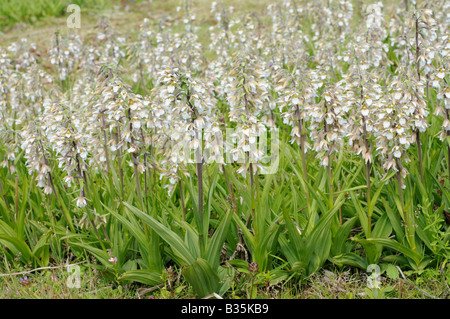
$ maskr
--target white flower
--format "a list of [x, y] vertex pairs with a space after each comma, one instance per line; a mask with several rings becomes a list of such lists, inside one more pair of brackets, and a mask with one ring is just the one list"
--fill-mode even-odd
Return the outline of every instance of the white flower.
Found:
[[77, 207], [80, 207], [81, 208], [86, 206], [87, 204], [86, 199], [85, 197], [80, 195], [80, 196], [76, 198], [76, 203]]

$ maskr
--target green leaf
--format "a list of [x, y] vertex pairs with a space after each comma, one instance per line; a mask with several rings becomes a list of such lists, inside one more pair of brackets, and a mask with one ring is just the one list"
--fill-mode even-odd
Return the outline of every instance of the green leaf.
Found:
[[207, 246], [205, 259], [206, 259], [214, 270], [219, 266], [219, 261], [222, 248], [230, 226], [232, 215], [233, 213], [229, 210], [226, 215], [222, 220], [211, 239], [208, 241]]
[[85, 249], [95, 256], [103, 265], [107, 267], [111, 267], [113, 265], [108, 260], [110, 257], [106, 252], [100, 249], [90, 245], [82, 243], [75, 242], [71, 242], [72, 245], [80, 247]]
[[386, 274], [389, 278], [394, 280], [399, 278], [399, 272], [397, 268], [393, 265], [389, 263], [386, 269]]
[[397, 251], [403, 254], [407, 257], [411, 259], [418, 265], [422, 259], [422, 257], [408, 247], [396, 241], [391, 239], [381, 238], [371, 238], [367, 239], [354, 239], [357, 241], [363, 244], [379, 244]]
[[386, 238], [391, 234], [392, 230], [392, 226], [389, 220], [388, 214], [384, 214], [384, 215], [380, 217], [376, 223], [372, 232], [372, 236], [376, 238]]
[[123, 203], [129, 210], [153, 229], [163, 240], [167, 242], [172, 249], [183, 259], [184, 259], [185, 263], [189, 265], [195, 263], [195, 258], [192, 254], [188, 248], [178, 235], [170, 229], [159, 222], [150, 216], [133, 206], [125, 202]]
[[366, 270], [368, 265], [367, 261], [363, 258], [360, 256], [354, 253], [345, 253], [340, 255], [330, 258], [330, 261], [340, 267], [347, 265], [360, 268], [361, 269]]
[[121, 281], [137, 282], [145, 284], [151, 286], [155, 286], [160, 284], [164, 282], [163, 281], [161, 277], [161, 273], [159, 272], [148, 270], [139, 269], [137, 270], [132, 270], [124, 272], [118, 279]]
[[335, 236], [333, 240], [333, 243], [331, 249], [331, 254], [333, 255], [337, 255], [345, 253], [344, 250], [345, 242], [346, 242], [351, 231], [355, 223], [358, 218], [359, 217], [355, 216], [346, 221], [339, 229]]
[[198, 297], [202, 298], [208, 295], [219, 291], [219, 278], [216, 272], [212, 269], [210, 264], [205, 260], [201, 258], [197, 258], [197, 259], [194, 263], [187, 267], [183, 268], [182, 273], [186, 281], [190, 283]]
[[17, 238], [2, 234], [0, 234], [0, 240], [4, 240], [3, 244], [5, 245], [12, 250], [15, 250], [11, 248], [14, 248], [21, 253], [26, 262], [28, 262], [32, 261], [33, 257], [33, 255], [30, 249], [27, 244], [23, 241]]

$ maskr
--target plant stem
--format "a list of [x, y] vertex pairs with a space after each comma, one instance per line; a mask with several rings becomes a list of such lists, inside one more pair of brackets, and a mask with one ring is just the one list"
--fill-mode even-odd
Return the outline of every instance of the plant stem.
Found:
[[[342, 209], [341, 205], [339, 208], [339, 226], [342, 226], [343, 222]], [[337, 182], [338, 186], [338, 191], [340, 194], [341, 189], [340, 185], [340, 181]]]
[[[148, 192], [148, 186], [147, 171], [149, 171], [147, 164], [148, 151], [145, 147], [145, 140], [143, 130], [141, 126], [140, 130], [142, 142], [144, 146], [145, 150], [144, 155], [144, 190], [145, 196], [144, 194], [147, 210], [148, 208], [148, 197], [149, 199]], [[149, 180], [150, 178], [150, 172], [149, 174]]]
[[421, 142], [420, 133], [418, 129], [415, 130], [415, 131], [417, 147], [418, 155], [418, 159], [419, 169], [420, 179], [423, 184], [424, 181], [423, 171], [422, 156], [422, 151]]
[[[367, 185], [366, 194], [367, 206], [369, 207], [371, 200], [371, 193], [370, 172], [370, 162], [365, 160], [364, 158], [363, 157], [363, 162], [365, 161], [366, 169], [366, 187]], [[364, 116], [362, 116], [363, 122], [363, 133], [366, 152], [369, 152], [369, 145], [367, 135], [366, 121]], [[371, 214], [368, 208], [368, 234], [365, 235], [369, 238], [370, 238], [371, 234]]]
[[[143, 203], [140, 186], [139, 176], [138, 165], [138, 161], [136, 156], [134, 152], [132, 152], [131, 155], [133, 164], [135, 180], [136, 188], [138, 199], [142, 209], [143, 209]], [[131, 119], [131, 111], [129, 107], [127, 110], [127, 115], [129, 123], [129, 127], [131, 138], [131, 144], [133, 145], [135, 141], [133, 135], [132, 136], [133, 127]]]
[[[254, 195], [254, 189], [253, 170], [253, 166], [251, 162], [250, 161], [250, 156], [249, 152], [246, 152], [246, 164], [249, 163], [250, 177], [250, 187], [251, 195], [250, 193], [251, 203], [251, 213], [248, 218], [246, 222], [246, 226], [250, 220], [250, 216], [255, 216], [255, 203], [256, 195]], [[242, 73], [243, 79], [242, 85], [244, 102], [245, 109], [247, 117], [251, 116], [250, 115], [248, 98], [247, 97], [248, 92], [247, 91], [245, 73], [245, 67], [244, 65]]]
[[[124, 192], [123, 173], [123, 169], [121, 163], [121, 159], [122, 155], [121, 151], [121, 147], [118, 147], [117, 150], [117, 157], [119, 170], [119, 174], [121, 186], [121, 200], [124, 201]], [[116, 145], [119, 146], [119, 141], [118, 137], [120, 133], [119, 127], [117, 127], [117, 133], [114, 134]]]
[[[333, 195], [332, 176], [332, 169], [331, 165], [332, 165], [331, 153], [331, 149], [330, 147], [326, 153], [327, 158], [328, 156], [327, 170], [328, 176], [329, 196], [329, 200], [330, 208], [334, 207], [333, 206]], [[328, 125], [325, 119], [324, 120], [324, 128], [325, 138], [329, 130]], [[324, 106], [326, 110], [326, 113], [328, 113], [328, 107], [325, 99], [324, 104]]]
[[333, 206], [333, 197], [334, 189], [332, 180], [333, 180], [332, 168], [332, 164], [331, 153], [329, 150], [327, 155], [328, 157], [328, 162], [329, 160], [327, 167], [328, 176], [329, 188], [330, 207], [331, 209]]
[[404, 209], [404, 203], [403, 196], [401, 174], [399, 170], [396, 175], [398, 190], [399, 194], [399, 198], [401, 205], [402, 213], [405, 220], [407, 219], [406, 216]]
[[[420, 53], [419, 38], [419, 18], [420, 17], [416, 16], [415, 23], [415, 34], [416, 56], [416, 70], [419, 82], [421, 79], [420, 70], [419, 57]], [[417, 146], [418, 155], [419, 169], [420, 177], [422, 184], [424, 181], [423, 175], [422, 158], [421, 143], [420, 134], [419, 130], [416, 129], [415, 131]], [[427, 86], [427, 91], [428, 89], [428, 84]]]
[[[200, 246], [203, 247], [203, 241], [204, 235], [203, 226], [204, 228], [203, 221], [203, 158], [200, 150], [203, 149], [202, 144], [202, 134], [196, 130], [195, 133], [197, 140], [198, 138], [199, 144], [195, 152], [197, 173], [198, 191], [198, 213], [200, 221], [200, 232], [199, 236]], [[191, 97], [189, 87], [187, 84], [186, 100], [186, 104], [187, 103], [192, 113], [192, 117], [191, 119], [193, 123], [199, 116], [198, 110], [195, 107], [190, 100]]]
[[[448, 175], [449, 183], [450, 181], [450, 141], [448, 141], [450, 136], [450, 131], [447, 131], [447, 143], [448, 143], [447, 147], [447, 151], [448, 155], [447, 158], [448, 164], [447, 162]], [[446, 109], [446, 112], [447, 120], [450, 120], [450, 113], [449, 109]]]
[[114, 189], [112, 177], [112, 172], [110, 158], [108, 148], [106, 130], [106, 123], [104, 117], [104, 111], [102, 111], [101, 114], [102, 127], [102, 131], [104, 143], [104, 149], [106, 160], [108, 175], [109, 183], [111, 191], [112, 192], [114, 192]]
[[16, 171], [15, 178], [15, 217], [15, 222], [17, 222], [18, 212], [18, 205], [19, 198], [18, 186], [19, 188], [18, 181], [18, 175]]
[[200, 147], [198, 147], [196, 151], [196, 161], [198, 180], [198, 212], [200, 220], [201, 226], [201, 231], [199, 236], [200, 242], [201, 244], [203, 241], [203, 161], [200, 152]]
[[308, 186], [308, 182], [307, 165], [306, 161], [305, 140], [305, 135], [303, 131], [303, 120], [302, 120], [300, 111], [298, 105], [296, 105], [296, 111], [299, 129], [300, 135], [300, 146], [301, 154], [302, 166], [303, 176], [306, 184], [305, 190], [307, 202], [307, 214], [309, 217], [309, 212], [310, 198]]
[[415, 35], [416, 53], [416, 68], [419, 82], [421, 78], [420, 75], [420, 69], [419, 60], [420, 50], [418, 37], [419, 35], [419, 18], [417, 15], [415, 22]]
[[186, 221], [186, 210], [185, 206], [184, 197], [182, 186], [182, 184], [180, 179], [178, 179], [178, 185], [180, 194], [180, 198], [183, 214], [183, 220]]

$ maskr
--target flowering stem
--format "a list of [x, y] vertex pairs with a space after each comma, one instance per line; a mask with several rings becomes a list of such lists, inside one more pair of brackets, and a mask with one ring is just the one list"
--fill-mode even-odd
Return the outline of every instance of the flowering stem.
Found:
[[423, 171], [422, 156], [421, 143], [420, 134], [419, 130], [416, 129], [415, 133], [416, 135], [416, 139], [418, 155], [418, 160], [420, 177], [422, 184], [424, 181]]
[[[138, 165], [138, 161], [136, 156], [134, 152], [132, 152], [131, 155], [133, 164], [135, 179], [136, 189], [139, 202], [141, 204], [141, 208], [143, 208], [143, 202], [141, 193], [139, 177], [139, 173], [137, 165]], [[129, 107], [128, 110], [127, 115], [129, 123], [129, 128], [131, 135], [131, 144], [134, 144], [134, 139], [131, 132], [133, 131], [133, 127], [131, 119], [131, 111]]]
[[416, 16], [415, 27], [415, 35], [416, 53], [416, 66], [418, 78], [419, 82], [421, 78], [420, 75], [420, 69], [419, 60], [420, 50], [418, 37], [419, 35], [419, 18], [420, 17]]
[[[121, 151], [121, 147], [118, 147], [117, 149], [117, 158], [118, 162], [119, 172], [121, 187], [121, 198], [123, 202], [124, 200], [124, 190], [123, 175], [123, 171], [121, 163], [121, 155], [122, 157]], [[118, 135], [119, 137], [119, 127], [117, 127], [117, 131], [114, 135], [116, 144], [118, 146], [119, 144]]]
[[196, 151], [196, 161], [198, 180], [198, 212], [200, 219], [201, 227], [200, 238], [200, 242], [204, 241], [203, 240], [203, 161], [200, 152], [200, 147], [198, 147]]
[[[200, 151], [202, 143], [202, 137], [200, 132], [200, 135], [197, 129], [195, 135], [199, 142], [198, 146], [195, 153], [196, 161], [198, 188], [198, 213], [200, 221], [200, 232], [199, 237], [200, 245], [204, 244], [203, 243], [203, 159], [202, 155]], [[199, 112], [191, 102], [191, 93], [187, 85], [186, 96], [186, 101], [192, 113], [192, 121], [199, 117]]]
[[110, 162], [108, 149], [107, 145], [106, 126], [104, 115], [103, 111], [101, 112], [102, 130], [104, 142], [104, 150], [105, 154], [108, 173], [109, 175], [111, 172], [111, 167]]
[[[255, 202], [256, 194], [254, 191], [254, 177], [253, 166], [251, 162], [250, 161], [249, 167], [250, 175], [251, 193], [252, 212], [253, 217], [255, 213]], [[247, 154], [248, 159], [250, 158], [249, 153], [248, 151]]]
[[231, 197], [232, 206], [234, 211], [235, 211], [236, 215], [238, 215], [236, 203], [235, 198], [234, 189], [231, 181], [228, 180], [226, 170], [224, 166], [223, 168], [223, 172], [225, 181], [230, 191]]
[[[328, 158], [328, 162], [327, 167], [329, 188], [330, 208], [332, 208], [333, 204], [333, 194], [332, 175], [332, 169], [331, 165], [332, 165], [331, 153], [331, 149], [330, 146], [326, 154]], [[328, 132], [329, 131], [327, 122], [324, 119], [324, 131], [326, 137]], [[328, 113], [328, 107], [325, 99], [324, 105], [326, 110], [326, 113]]]
[[186, 221], [186, 210], [184, 200], [184, 196], [182, 186], [181, 180], [179, 179], [178, 178], [178, 183], [180, 194], [180, 198], [183, 214], [183, 220]]
[[[306, 162], [305, 141], [305, 135], [303, 131], [303, 121], [301, 117], [301, 115], [298, 104], [296, 106], [296, 111], [299, 128], [300, 136], [300, 142], [301, 156], [302, 164], [303, 176], [306, 184], [308, 184], [307, 164]], [[307, 186], [305, 187], [307, 202], [307, 209], [308, 209], [307, 213], [309, 216], [309, 207], [310, 203], [309, 190]]]
[[18, 211], [18, 199], [19, 195], [18, 188], [18, 175], [16, 172], [15, 177], [15, 220], [17, 223]]
[[[250, 153], [246, 151], [246, 163], [249, 163], [250, 176], [251, 206], [251, 213], [248, 218], [246, 222], [246, 226], [247, 225], [250, 219], [250, 217], [255, 215], [255, 201], [256, 195], [254, 195], [254, 189], [253, 170], [253, 166], [251, 162], [250, 161]], [[245, 74], [245, 64], [243, 67], [242, 74], [243, 78], [242, 79], [242, 84], [244, 103], [246, 114], [248, 118], [250, 116], [248, 99], [247, 96], [247, 90]]]
[[[51, 186], [53, 194], [54, 194], [56, 202], [56, 204], [64, 214], [63, 214], [71, 231], [74, 231], [73, 225], [70, 219], [70, 214], [64, 204], [64, 201], [59, 202], [59, 199], [50, 170], [47, 171], [47, 176]], [[49, 163], [45, 155], [43, 145], [42, 146], [42, 141], [39, 140], [39, 144], [41, 148], [42, 154], [44, 161], [45, 165], [49, 167]], [[39, 149], [38, 152], [39, 154]]]
[[[416, 69], [419, 82], [421, 78], [420, 73], [419, 54], [420, 56], [419, 35], [419, 18], [420, 17], [416, 16], [415, 23], [415, 34], [416, 56]], [[421, 142], [420, 137], [420, 133], [418, 129], [417, 128], [415, 132], [417, 145], [418, 155], [419, 169], [420, 177], [422, 184], [424, 181], [423, 176], [422, 159]]]
[[[148, 206], [148, 186], [147, 171], [149, 170], [147, 164], [147, 158], [148, 154], [147, 149], [145, 149], [144, 156], [144, 187], [145, 195], [144, 197], [146, 201], [146, 206]], [[141, 137], [143, 145], [145, 145], [145, 140], [143, 131], [142, 126], [140, 129]], [[150, 172], [149, 174], [149, 181], [150, 179]]]
[[104, 111], [101, 112], [102, 130], [104, 142], [104, 150], [106, 159], [106, 163], [107, 167], [109, 180], [111, 191], [115, 190], [114, 189], [113, 187], [112, 174], [110, 159], [109, 154], [107, 143], [106, 126], [106, 125], [104, 117]]
[[[86, 174], [85, 174], [84, 170], [82, 170], [78, 152], [76, 151], [77, 149], [75, 141], [72, 141], [73, 149], [76, 153], [75, 157], [77, 165], [78, 172], [80, 176], [81, 177], [82, 177], [84, 181], [84, 185], [82, 185], [81, 192], [81, 196], [84, 197], [91, 197], [86, 193], [89, 192], [89, 191]], [[88, 217], [88, 219], [96, 235], [103, 250], [106, 252], [106, 249], [96, 227], [95, 223], [88, 205], [85, 206], [85, 207]], [[103, 228], [105, 232], [106, 235], [106, 230]]]
[[329, 157], [329, 162], [327, 166], [328, 176], [329, 184], [329, 188], [330, 196], [329, 194], [330, 200], [330, 208], [334, 207], [333, 206], [333, 194], [334, 192], [332, 179], [333, 179], [332, 169], [331, 158], [331, 152], [328, 152], [327, 156]]
[[[53, 192], [55, 196], [57, 207], [58, 205], [62, 212], [63, 210], [61, 203], [59, 202], [59, 198], [57, 194], [55, 185], [54, 184], [51, 172], [50, 173], [50, 169], [47, 173], [47, 176], [51, 186]], [[43, 142], [39, 140], [39, 142], [41, 149], [45, 165], [46, 165], [50, 168], [49, 163], [45, 155], [44, 150], [42, 143]], [[64, 214], [71, 229], [73, 232], [73, 227], [71, 222], [68, 218], [66, 214]]]
[[[87, 204], [85, 207], [86, 213], [87, 211], [88, 220], [90, 224], [93, 229], [96, 236], [104, 252], [107, 252], [106, 247], [105, 247], [96, 227], [91, 213], [89, 208]], [[84, 193], [83, 191], [83, 195], [84, 197]]]
[[[342, 209], [341, 205], [339, 208], [339, 226], [342, 226], [343, 222]], [[341, 190], [340, 184], [340, 181], [338, 181], [337, 183], [338, 189], [339, 194]]]
[[[367, 187], [366, 192], [367, 206], [369, 207], [371, 199], [371, 195], [370, 172], [370, 162], [363, 157], [363, 161], [365, 161], [366, 169], [366, 185]], [[366, 152], [369, 152], [369, 149], [367, 135], [366, 121], [364, 116], [362, 116], [363, 122], [363, 133]], [[368, 234], [365, 235], [370, 238], [371, 234], [371, 214], [369, 208], [368, 211]]]
[[[448, 163], [447, 163], [449, 183], [450, 181], [450, 141], [448, 141], [450, 136], [450, 132], [448, 129], [447, 131], [447, 142], [448, 144], [447, 149], [448, 155], [447, 157]], [[449, 109], [446, 109], [446, 112], [447, 120], [450, 120], [450, 113]]]
[[[404, 217], [404, 219], [406, 219], [406, 215], [404, 209], [404, 203], [403, 196], [401, 176], [400, 169], [395, 176], [396, 176], [398, 188], [399, 195], [399, 199], [401, 204], [402, 213]], [[398, 167], [398, 164], [397, 165]]]

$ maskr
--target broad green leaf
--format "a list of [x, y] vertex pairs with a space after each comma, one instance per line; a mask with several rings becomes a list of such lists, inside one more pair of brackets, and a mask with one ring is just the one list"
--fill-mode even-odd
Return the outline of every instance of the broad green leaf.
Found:
[[120, 281], [133, 282], [137, 282], [145, 284], [151, 286], [156, 286], [162, 283], [163, 283], [163, 281], [161, 277], [162, 274], [159, 272], [147, 270], [139, 269], [137, 270], [130, 270], [123, 273], [118, 279]]
[[14, 250], [14, 248], [19, 252], [20, 252], [26, 261], [27, 262], [31, 262], [33, 258], [33, 255], [30, 249], [26, 243], [17, 238], [3, 234], [0, 234], [0, 240], [3, 240], [5, 245], [9, 248], [13, 250]]
[[185, 244], [177, 234], [150, 216], [133, 206], [125, 202], [124, 204], [130, 211], [147, 224], [161, 237], [161, 239], [167, 242], [173, 250], [179, 254], [179, 256], [185, 260], [186, 264], [192, 264], [195, 262], [195, 258]]
[[360, 269], [366, 270], [368, 265], [367, 261], [365, 259], [358, 255], [350, 252], [351, 253], [346, 253], [332, 257], [330, 260], [332, 262], [338, 266], [341, 267], [345, 265], [361, 268]]
[[363, 244], [379, 244], [399, 252], [403, 254], [407, 257], [412, 259], [416, 264], [419, 264], [422, 259], [422, 257], [415, 252], [410, 248], [396, 241], [391, 239], [381, 238], [370, 238], [368, 239], [358, 239], [357, 241], [362, 243]]
[[336, 235], [333, 239], [331, 250], [332, 255], [339, 255], [345, 253], [344, 249], [345, 243], [346, 242], [351, 231], [355, 223], [358, 218], [356, 215], [355, 217], [353, 217], [348, 220], [341, 226]]
[[216, 270], [219, 265], [219, 261], [222, 248], [228, 231], [231, 223], [231, 219], [233, 214], [231, 211], [228, 211], [217, 228], [212, 238], [208, 240], [205, 259], [211, 266], [213, 270]]
[[201, 258], [197, 258], [195, 262], [188, 266], [183, 268], [182, 273], [186, 281], [190, 283], [198, 297], [202, 298], [208, 295], [219, 291], [219, 278], [216, 271], [212, 269], [210, 264], [205, 260]]

